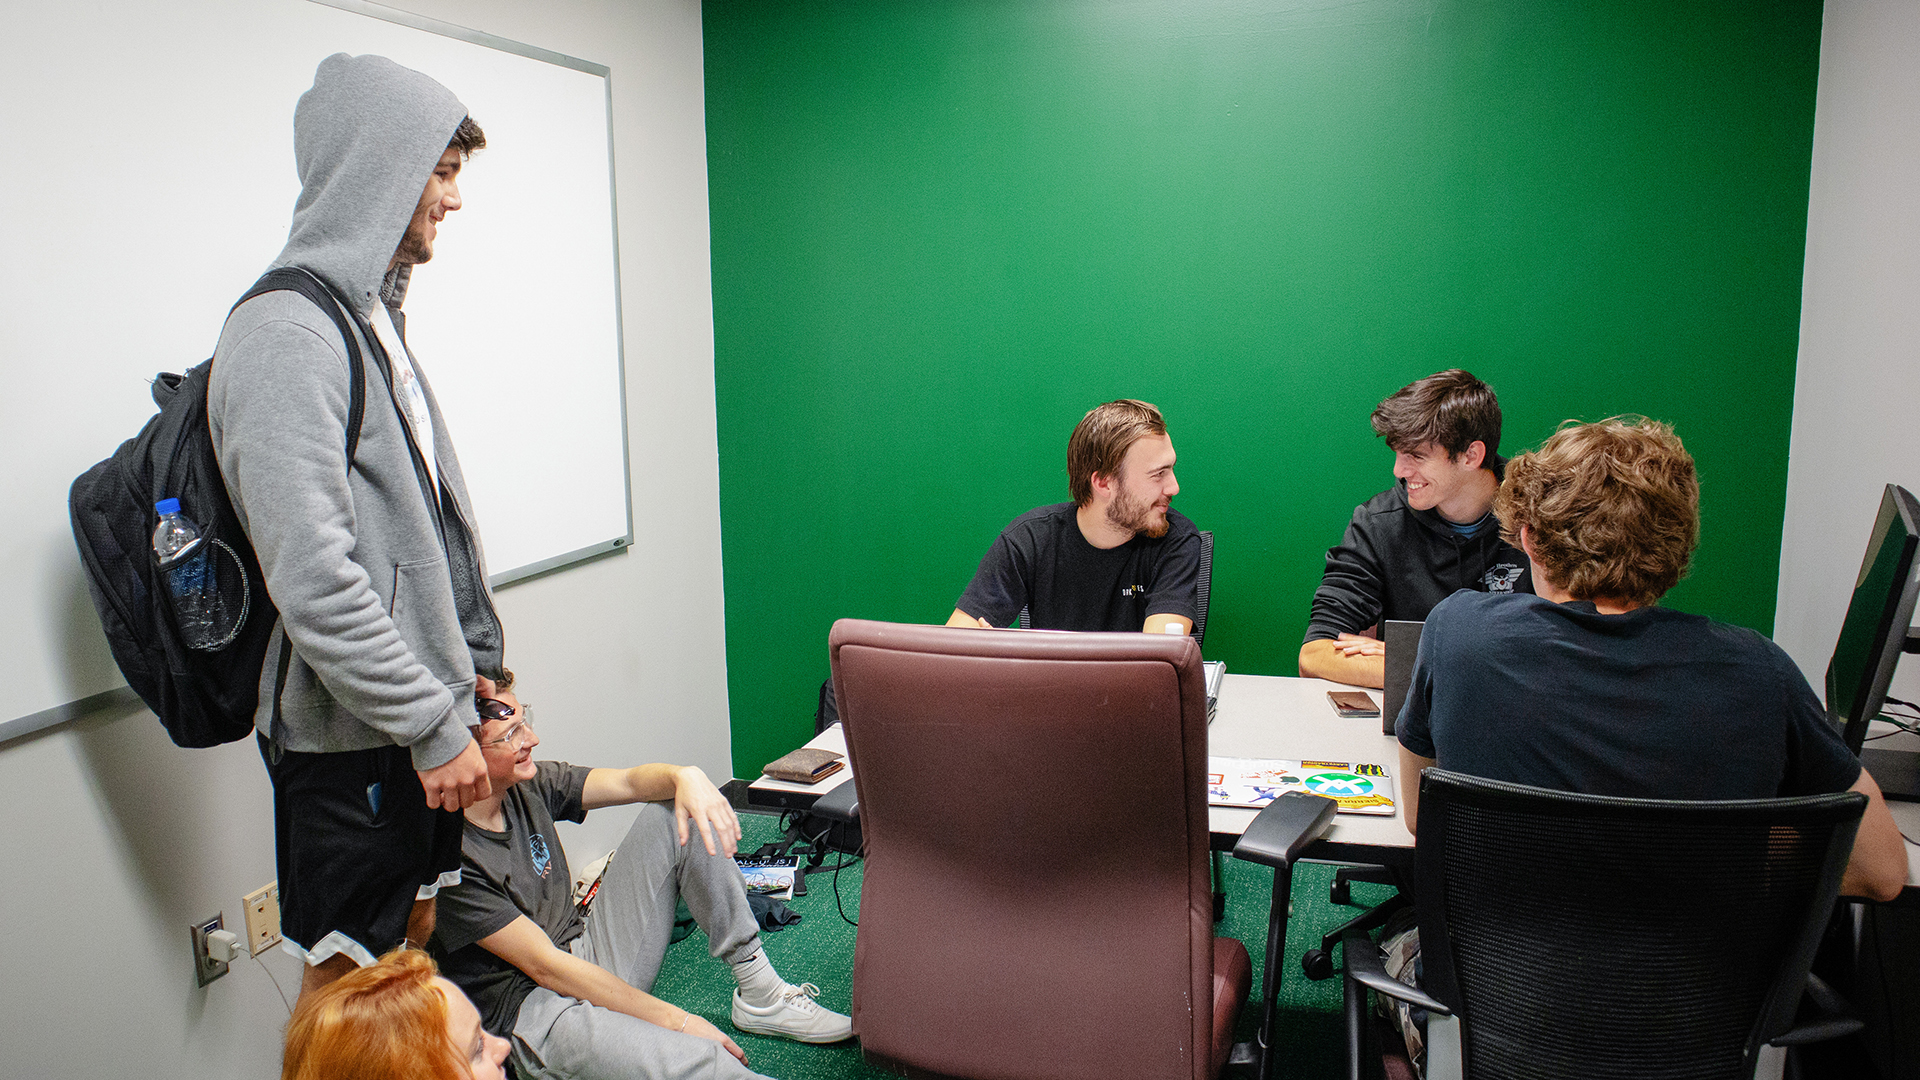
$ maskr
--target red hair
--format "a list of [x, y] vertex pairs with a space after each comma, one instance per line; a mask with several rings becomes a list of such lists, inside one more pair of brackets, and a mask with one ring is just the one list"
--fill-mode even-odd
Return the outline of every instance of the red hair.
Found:
[[438, 968], [423, 951], [402, 948], [392, 951], [375, 964], [354, 971], [300, 999], [287, 1028], [282, 1080], [472, 1080], [463, 1053], [453, 1046], [448, 1033], [448, 1002], [434, 981]]

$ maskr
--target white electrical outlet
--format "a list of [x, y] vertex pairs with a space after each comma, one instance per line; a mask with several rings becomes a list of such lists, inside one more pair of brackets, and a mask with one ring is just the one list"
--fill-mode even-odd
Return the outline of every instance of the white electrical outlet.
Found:
[[227, 961], [214, 959], [209, 949], [209, 935], [224, 928], [224, 916], [218, 913], [189, 926], [198, 985], [204, 987], [212, 981], [225, 975], [230, 967]]
[[271, 882], [243, 897], [244, 920], [248, 953], [256, 957], [281, 940], [277, 882]]

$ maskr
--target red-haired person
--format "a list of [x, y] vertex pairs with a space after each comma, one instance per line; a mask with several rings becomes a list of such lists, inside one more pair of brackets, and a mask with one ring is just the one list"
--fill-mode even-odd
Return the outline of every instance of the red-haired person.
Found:
[[421, 950], [402, 949], [391, 952], [372, 965], [354, 970], [322, 988], [301, 996], [287, 1030], [282, 1080], [503, 1080], [507, 1042], [483, 1031], [477, 1010], [460, 989], [439, 975], [432, 960]]
[[1002, 627], [1013, 626], [1024, 608], [1033, 628], [1190, 634], [1196, 614], [1195, 588], [1200, 560], [1200, 535], [1191, 521], [1169, 507], [1179, 487], [1174, 475], [1176, 456], [1160, 410], [1147, 402], [1125, 399], [1099, 405], [1084, 416], [1070, 436], [1066, 461], [1072, 502], [1039, 507], [1014, 519], [993, 542], [946, 624], [955, 626]]

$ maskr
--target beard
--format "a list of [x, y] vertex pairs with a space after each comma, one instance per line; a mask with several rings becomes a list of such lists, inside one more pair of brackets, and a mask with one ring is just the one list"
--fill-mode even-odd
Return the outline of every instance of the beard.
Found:
[[432, 250], [427, 237], [428, 221], [424, 218], [417, 218], [411, 221], [395, 253], [395, 261], [399, 264], [416, 265], [429, 261], [432, 256]]
[[1122, 485], [1116, 492], [1115, 497], [1106, 510], [1107, 521], [1116, 527], [1153, 538], [1159, 538], [1169, 531], [1170, 521], [1163, 515], [1156, 520], [1152, 503], [1131, 497]]

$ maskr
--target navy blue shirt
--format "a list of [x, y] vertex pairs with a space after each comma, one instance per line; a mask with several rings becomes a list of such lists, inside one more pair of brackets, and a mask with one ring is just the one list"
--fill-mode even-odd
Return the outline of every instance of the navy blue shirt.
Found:
[[1860, 767], [1796, 666], [1775, 643], [1750, 630], [1655, 606], [1615, 615], [1601, 614], [1589, 601], [1557, 604], [1530, 594], [1456, 592], [1429, 613], [1397, 734], [1404, 748], [1451, 771], [1559, 790], [1640, 798], [1742, 799], [1845, 791], [1856, 781]]

